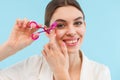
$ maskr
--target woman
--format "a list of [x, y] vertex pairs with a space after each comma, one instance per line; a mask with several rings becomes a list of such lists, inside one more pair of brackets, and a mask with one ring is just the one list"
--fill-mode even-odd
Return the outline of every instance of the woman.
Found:
[[[49, 33], [51, 34], [46, 34], [50, 40], [44, 47], [43, 51], [42, 52], [43, 56], [35, 56], [31, 57], [25, 61], [17, 64], [14, 66], [5, 70], [1, 70], [0, 75], [0, 80], [111, 80], [110, 78], [110, 74], [109, 69], [105, 66], [101, 64], [95, 62], [88, 59], [80, 49], [80, 47], [83, 41], [84, 36], [86, 29], [86, 24], [84, 20], [85, 18], [84, 14], [81, 8], [76, 0], [53, 0], [47, 5], [46, 9], [45, 20], [45, 24], [46, 26], [50, 26], [53, 22], [57, 22], [57, 26], [54, 30]], [[7, 54], [8, 55], [2, 55], [1, 60], [13, 54], [32, 43], [33, 41], [30, 37], [31, 34], [37, 30], [38, 29], [29, 29], [27, 25], [29, 21], [25, 19], [23, 20], [17, 20], [11, 36], [9, 40], [2, 46], [1, 47], [0, 53], [3, 52]], [[4, 50], [8, 49], [7, 50], [7, 51]]]

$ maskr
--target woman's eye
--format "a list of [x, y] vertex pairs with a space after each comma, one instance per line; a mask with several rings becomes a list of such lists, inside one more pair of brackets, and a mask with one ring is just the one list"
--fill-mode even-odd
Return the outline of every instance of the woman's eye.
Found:
[[63, 24], [59, 24], [58, 23], [57, 28], [64, 28], [66, 26]]
[[76, 22], [74, 24], [75, 26], [79, 26], [83, 24], [83, 22], [81, 21]]

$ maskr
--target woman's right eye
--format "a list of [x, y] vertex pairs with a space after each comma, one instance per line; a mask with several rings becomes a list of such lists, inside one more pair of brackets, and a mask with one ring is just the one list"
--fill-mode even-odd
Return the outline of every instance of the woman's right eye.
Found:
[[57, 24], [57, 28], [60, 29], [64, 28], [66, 26], [63, 24]]

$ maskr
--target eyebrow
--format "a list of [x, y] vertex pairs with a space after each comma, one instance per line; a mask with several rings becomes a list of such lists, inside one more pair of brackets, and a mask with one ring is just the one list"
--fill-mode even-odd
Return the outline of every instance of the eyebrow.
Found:
[[[66, 22], [66, 20], [61, 19], [57, 19], [56, 22], [58, 21], [59, 22]], [[81, 19], [83, 19], [83, 17], [78, 17], [73, 20], [75, 21]]]
[[75, 21], [81, 19], [83, 19], [83, 17], [79, 17], [75, 19], [73, 20]]

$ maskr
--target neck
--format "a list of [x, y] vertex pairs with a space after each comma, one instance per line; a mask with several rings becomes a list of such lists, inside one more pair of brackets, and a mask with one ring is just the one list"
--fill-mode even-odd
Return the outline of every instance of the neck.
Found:
[[70, 71], [76, 69], [77, 67], [81, 67], [82, 60], [81, 53], [80, 51], [76, 51], [78, 52], [70, 53], [69, 54], [69, 69]]

